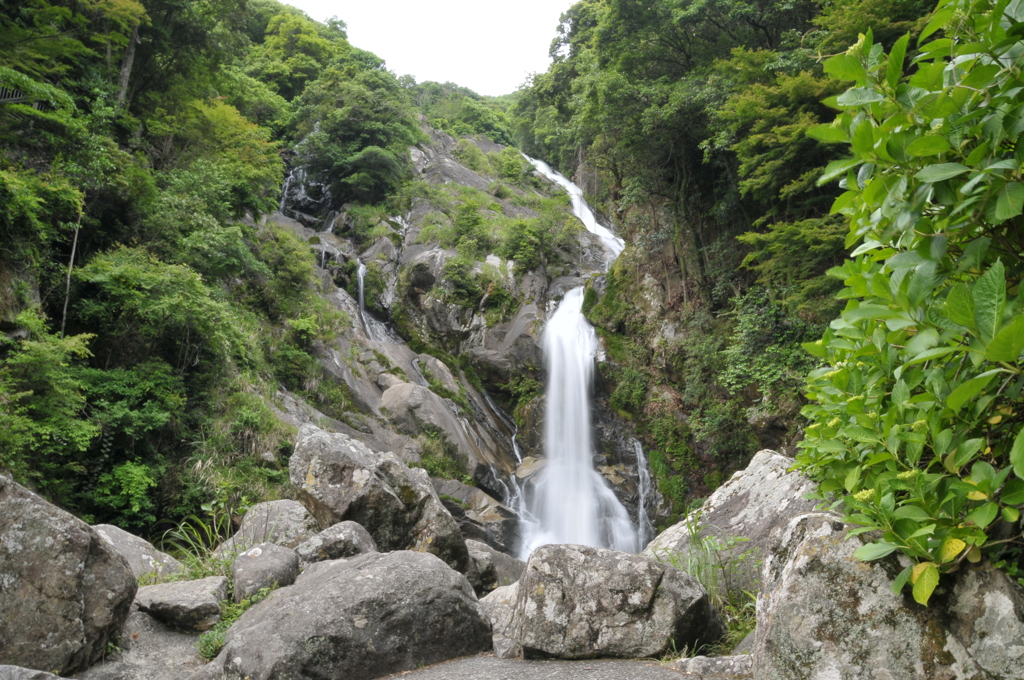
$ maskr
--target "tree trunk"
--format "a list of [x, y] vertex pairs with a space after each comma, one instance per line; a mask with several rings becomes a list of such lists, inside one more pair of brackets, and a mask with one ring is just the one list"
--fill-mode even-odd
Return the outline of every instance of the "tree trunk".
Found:
[[133, 65], [137, 45], [139, 41], [139, 24], [133, 25], [133, 27], [122, 63], [119, 78], [119, 91], [117, 101], [118, 105], [125, 105], [129, 81]]

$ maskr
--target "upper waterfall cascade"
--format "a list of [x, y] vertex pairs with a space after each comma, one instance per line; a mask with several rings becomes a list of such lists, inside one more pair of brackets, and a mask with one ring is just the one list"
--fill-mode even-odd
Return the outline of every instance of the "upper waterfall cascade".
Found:
[[[635, 523], [602, 476], [594, 469], [590, 394], [598, 342], [595, 332], [582, 313], [584, 288], [580, 286], [567, 292], [545, 327], [543, 341], [547, 367], [545, 426], [545, 448], [547, 463], [538, 474], [535, 493], [528, 502], [522, 493], [517, 494], [522, 522], [521, 556], [525, 559], [538, 546], [554, 543], [572, 543], [638, 553], [652, 534], [644, 505], [649, 479], [648, 470], [639, 470], [642, 496]], [[624, 242], [599, 223], [587, 204], [579, 187], [541, 161], [527, 158], [538, 171], [567, 190], [572, 200], [573, 211], [588, 231], [598, 236], [608, 252], [608, 267], [623, 250]], [[637, 467], [645, 467], [646, 461], [637, 441]]]

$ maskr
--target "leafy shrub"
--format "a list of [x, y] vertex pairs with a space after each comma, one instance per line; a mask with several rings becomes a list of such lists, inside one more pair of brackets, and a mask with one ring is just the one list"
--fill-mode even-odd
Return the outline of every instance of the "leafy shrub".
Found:
[[616, 376], [616, 385], [609, 402], [612, 407], [621, 410], [636, 412], [642, 408], [645, 402], [648, 383], [647, 376], [640, 371], [629, 367], [619, 370]]
[[420, 463], [412, 463], [410, 467], [419, 467], [425, 469], [431, 477], [456, 480], [468, 485], [473, 485], [473, 479], [466, 471], [468, 464], [467, 456], [461, 453], [456, 445], [449, 440], [441, 431], [433, 428], [424, 428], [427, 430], [419, 439], [422, 448], [421, 459]]
[[910, 582], [915, 600], [926, 605], [942, 575], [986, 554], [997, 559], [1008, 541], [1019, 541], [1020, 508], [1024, 501], [1024, 431], [1021, 427], [1022, 351], [1024, 347], [1024, 312], [1020, 295], [1021, 255], [1007, 235], [1018, 234], [1024, 200], [1016, 117], [1003, 115], [1024, 103], [1014, 70], [1000, 61], [1021, 48], [1017, 34], [1006, 27], [1024, 20], [1022, 6], [963, 0], [942, 0], [921, 37], [922, 42], [956, 16], [948, 36], [919, 46], [914, 75], [902, 77], [910, 35], [897, 40], [887, 58], [869, 33], [846, 53], [826, 61], [826, 71], [855, 85], [832, 102], [842, 111], [834, 124], [811, 129], [819, 140], [851, 144], [854, 157], [831, 163], [820, 181], [841, 178], [845, 190], [832, 208], [850, 217], [851, 258], [830, 273], [843, 280], [846, 307], [820, 341], [804, 347], [827, 364], [808, 376], [807, 430], [796, 465], [820, 483], [820, 498], [840, 497], [849, 521], [861, 526], [852, 533], [880, 530], [882, 537], [858, 549], [856, 556], [869, 561], [900, 550], [914, 563], [901, 572], [892, 587], [897, 592]]

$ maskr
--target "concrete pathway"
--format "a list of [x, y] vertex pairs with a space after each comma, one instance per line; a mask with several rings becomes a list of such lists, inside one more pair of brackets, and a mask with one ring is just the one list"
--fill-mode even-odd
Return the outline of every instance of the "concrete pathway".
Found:
[[419, 669], [387, 676], [388, 680], [683, 680], [685, 676], [654, 660], [615, 660], [607, 659], [578, 661], [497, 659], [492, 653], [471, 657], [467, 657]]

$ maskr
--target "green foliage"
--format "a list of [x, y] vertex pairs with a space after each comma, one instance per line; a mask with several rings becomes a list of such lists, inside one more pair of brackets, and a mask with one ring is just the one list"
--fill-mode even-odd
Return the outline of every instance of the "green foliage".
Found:
[[351, 68], [344, 69], [332, 67], [310, 84], [296, 101], [297, 128], [305, 136], [298, 149], [312, 178], [328, 183], [335, 208], [349, 201], [371, 204], [379, 203], [396, 190], [409, 173], [407, 154], [408, 147], [418, 142], [421, 134], [403, 92], [391, 72], [367, 69], [353, 74]]
[[20, 314], [17, 322], [29, 332], [28, 338], [19, 342], [0, 336], [0, 424], [0, 467], [12, 471], [18, 479], [29, 479], [47, 492], [66, 493], [69, 479], [83, 470], [76, 457], [86, 451], [100, 431], [99, 426], [88, 418], [83, 383], [73, 374], [72, 363], [90, 356], [88, 343], [93, 336], [85, 334], [61, 338], [48, 332], [44, 321], [34, 309]]
[[136, 462], [125, 462], [113, 468], [112, 472], [101, 474], [96, 491], [96, 501], [98, 505], [103, 506], [120, 516], [122, 522], [129, 526], [147, 527], [156, 521], [155, 504], [150, 494], [150, 490], [158, 485], [151, 470], [147, 465]]
[[196, 644], [200, 655], [207, 662], [212, 661], [220, 652], [223, 648], [228, 629], [247, 611], [254, 605], [266, 599], [278, 586], [275, 584], [270, 587], [261, 589], [251, 596], [237, 603], [231, 599], [220, 601], [221, 617], [217, 624], [211, 629], [202, 634]]
[[419, 467], [425, 469], [431, 477], [456, 480], [468, 485], [473, 485], [473, 478], [467, 473], [468, 461], [466, 455], [461, 453], [456, 445], [437, 429], [425, 427], [426, 432], [418, 438], [422, 448], [420, 463], [410, 463], [410, 467]]
[[1024, 326], [1019, 287], [1021, 264], [1019, 237], [1024, 192], [1018, 155], [1016, 118], [1006, 114], [1024, 103], [1009, 57], [1022, 49], [1007, 19], [1024, 20], [1017, 5], [942, 0], [920, 37], [923, 42], [945, 25], [949, 33], [918, 47], [913, 75], [903, 77], [910, 36], [897, 40], [887, 56], [869, 33], [847, 52], [825, 62], [826, 71], [854, 85], [831, 102], [841, 111], [833, 125], [812, 129], [811, 134], [850, 143], [853, 157], [831, 163], [820, 181], [840, 179], [845, 190], [832, 209], [849, 217], [851, 258], [830, 272], [845, 283], [839, 296], [848, 302], [821, 341], [804, 346], [826, 365], [810, 374], [806, 388], [811, 402], [802, 412], [811, 421], [796, 464], [820, 483], [821, 498], [839, 497], [856, 534], [879, 529], [883, 536], [859, 549], [856, 556], [869, 560], [900, 550], [914, 562], [895, 580], [895, 591], [910, 583], [916, 601], [926, 605], [941, 575], [984, 555], [998, 556], [1004, 545], [1001, 533], [1016, 534], [1024, 497], [1024, 441], [1019, 413]]
[[525, 411], [543, 391], [543, 384], [530, 374], [513, 375], [507, 383], [499, 386], [511, 395], [509, 408], [517, 425], [521, 426], [525, 425]]
[[646, 401], [648, 382], [647, 376], [642, 372], [632, 368], [624, 368], [616, 373], [616, 384], [609, 401], [611, 407], [624, 411], [636, 412], [641, 409]]

